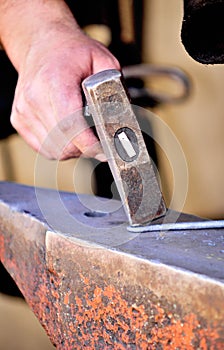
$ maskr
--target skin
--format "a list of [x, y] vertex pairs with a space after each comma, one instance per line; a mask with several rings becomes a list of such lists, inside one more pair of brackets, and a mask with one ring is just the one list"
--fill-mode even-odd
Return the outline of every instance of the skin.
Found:
[[[87, 125], [81, 111], [83, 105], [81, 93], [81, 82], [90, 75], [106, 69], [120, 69], [118, 61], [105, 47], [98, 42], [88, 37], [82, 32], [66, 4], [61, 0], [0, 0], [0, 36], [1, 42], [15, 68], [18, 72], [18, 80], [11, 115], [11, 123], [18, 132], [33, 149], [50, 159], [65, 159], [82, 156], [96, 158], [104, 162], [105, 158], [99, 142]], [[64, 137], [68, 140], [67, 133], [72, 119], [72, 130], [74, 137], [70, 137], [63, 150], [57, 146]]]

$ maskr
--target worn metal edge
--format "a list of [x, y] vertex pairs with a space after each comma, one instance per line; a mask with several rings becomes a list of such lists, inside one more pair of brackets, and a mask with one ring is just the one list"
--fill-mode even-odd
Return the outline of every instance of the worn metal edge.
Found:
[[[211, 294], [211, 298], [214, 300], [216, 293], [216, 300], [220, 300], [220, 308], [224, 299], [224, 284], [222, 281], [215, 279], [174, 266], [142, 258], [129, 253], [126, 253], [116, 249], [112, 249], [90, 242], [84, 241], [78, 238], [70, 237], [58, 232], [47, 230], [46, 235], [46, 263], [49, 267], [48, 255], [51, 249], [51, 243], [55, 240], [68, 241], [72, 243], [75, 249], [83, 249], [91, 254], [93, 263], [98, 259], [102, 260], [102, 256], [106, 252], [105, 262], [102, 261], [102, 266], [105, 264], [109, 265], [108, 260], [109, 258], [112, 264], [114, 259], [120, 259], [125, 261], [125, 269], [129, 270], [127, 276], [126, 283], [130, 283], [130, 275], [135, 275], [136, 281], [141, 280], [141, 285], [148, 287], [156, 294], [161, 296], [165, 294], [167, 299], [172, 303], [181, 303], [183, 308], [191, 306], [191, 311], [194, 312], [198, 309], [194, 301], [196, 298], [196, 294]], [[143, 265], [150, 275], [150, 269], [154, 277], [153, 283], [149, 283], [147, 279], [141, 276]], [[183, 292], [184, 288], [189, 289], [189, 293], [186, 297], [184, 305], [183, 303]], [[210, 303], [209, 308], [211, 312], [211, 319], [214, 314], [212, 311], [213, 307]], [[200, 312], [203, 316], [204, 303], [200, 307]], [[224, 321], [224, 316], [222, 312], [220, 320]], [[174, 286], [174, 281], [178, 282]], [[72, 254], [70, 251], [68, 255]], [[156, 289], [153, 285], [158, 287]], [[190, 301], [186, 299], [189, 297]], [[189, 312], [187, 309], [184, 311]], [[217, 311], [220, 311], [218, 307]]]

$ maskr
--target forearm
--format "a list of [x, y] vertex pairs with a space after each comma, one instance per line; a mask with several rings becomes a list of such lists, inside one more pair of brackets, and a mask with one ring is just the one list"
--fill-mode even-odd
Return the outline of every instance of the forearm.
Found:
[[31, 46], [38, 45], [43, 40], [43, 36], [48, 36], [49, 40], [51, 39], [51, 32], [55, 37], [55, 29], [60, 36], [60, 32], [70, 31], [74, 34], [75, 30], [78, 29], [78, 25], [64, 1], [60, 0], [0, 0], [0, 40], [10, 59], [17, 70], [19, 70], [21, 64], [23, 63], [28, 51]]

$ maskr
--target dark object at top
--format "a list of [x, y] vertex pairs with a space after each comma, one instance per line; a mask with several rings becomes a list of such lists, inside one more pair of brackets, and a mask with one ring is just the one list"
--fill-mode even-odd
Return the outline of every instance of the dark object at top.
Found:
[[201, 63], [206, 64], [220, 64], [224, 63], [224, 0], [184, 0], [184, 14], [181, 37], [186, 50], [192, 58]]

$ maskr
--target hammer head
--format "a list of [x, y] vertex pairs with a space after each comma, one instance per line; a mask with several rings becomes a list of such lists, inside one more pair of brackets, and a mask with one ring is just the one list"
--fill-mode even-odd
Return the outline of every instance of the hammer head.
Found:
[[128, 217], [130, 225], [142, 225], [147, 224], [155, 218], [165, 215], [166, 208], [152, 164], [151, 160], [148, 154], [139, 125], [128, 98], [122, 80], [122, 76], [119, 71], [111, 69], [97, 73], [84, 80], [82, 84], [86, 99], [95, 124], [98, 135], [105, 153], [122, 201], [123, 205]]

